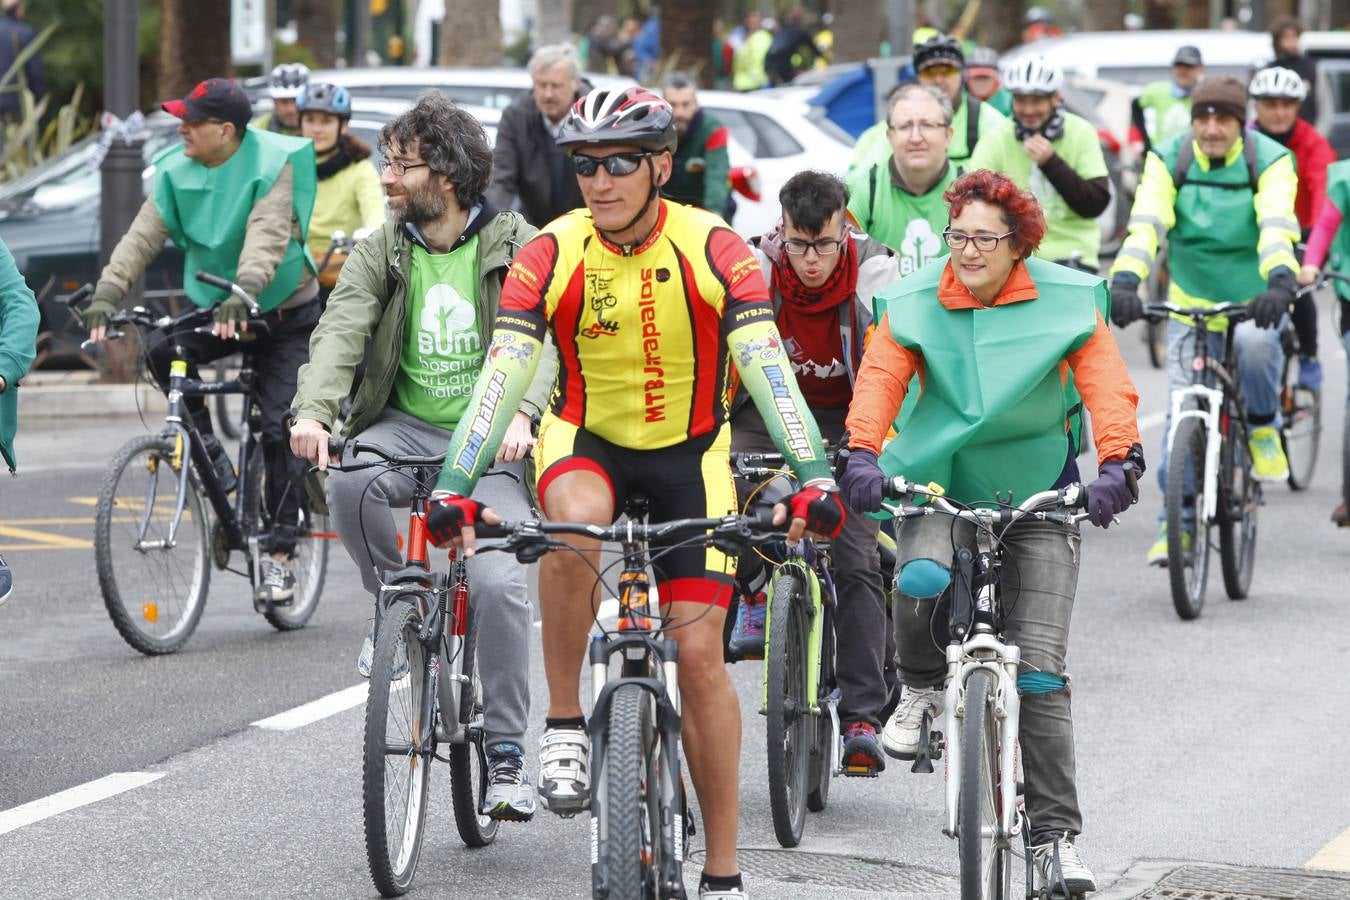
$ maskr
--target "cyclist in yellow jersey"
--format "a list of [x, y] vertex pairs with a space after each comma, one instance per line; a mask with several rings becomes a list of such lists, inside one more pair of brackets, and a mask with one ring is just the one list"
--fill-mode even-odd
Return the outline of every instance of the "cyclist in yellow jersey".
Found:
[[[474, 521], [497, 522], [496, 514], [468, 498], [533, 374], [546, 328], [551, 330], [560, 355], [558, 382], [536, 446], [539, 496], [551, 519], [610, 524], [634, 492], [648, 496], [651, 521], [730, 514], [735, 508], [724, 391], [732, 363], [804, 488], [790, 499], [792, 541], [806, 530], [834, 536], [843, 525], [844, 510], [823, 453], [818, 431], [795, 383], [760, 271], [747, 245], [714, 214], [659, 198], [659, 188], [669, 179], [676, 136], [671, 109], [662, 98], [642, 88], [593, 91], [576, 103], [563, 125], [558, 144], [569, 152], [587, 207], [554, 220], [519, 252], [506, 279], [491, 347], [467, 412], [454, 432], [427, 524], [434, 539], [472, 545]], [[700, 898], [744, 898], [736, 857], [740, 716], [737, 698], [723, 663], [722, 633], [734, 576], [734, 562], [716, 549], [669, 548], [653, 566], [664, 613], [681, 623], [668, 634], [679, 642], [685, 752], [703, 815], [707, 850]], [[554, 553], [541, 560], [540, 587], [544, 655], [551, 700], [541, 750], [540, 797], [553, 812], [573, 814], [589, 805], [589, 743], [577, 691], [592, 613], [598, 544], [580, 538], [572, 542], [586, 554]]]

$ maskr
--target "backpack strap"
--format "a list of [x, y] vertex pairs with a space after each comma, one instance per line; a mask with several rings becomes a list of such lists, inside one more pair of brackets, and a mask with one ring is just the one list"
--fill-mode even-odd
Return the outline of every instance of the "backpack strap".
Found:
[[1193, 140], [1183, 140], [1180, 145], [1172, 174], [1174, 186], [1178, 192], [1186, 182], [1189, 170], [1194, 160]]
[[[1187, 140], [1180, 145], [1172, 174], [1175, 189], [1179, 191], [1183, 185], [1187, 183], [1189, 170], [1195, 159], [1193, 141]], [[1247, 186], [1254, 194], [1258, 189], [1259, 177], [1256, 140], [1249, 134], [1244, 140], [1243, 155], [1249, 178]], [[1244, 185], [1224, 184], [1216, 184], [1205, 182], [1211, 186], [1230, 189], [1243, 189]]]
[[968, 155], [973, 155], [979, 136], [979, 114], [982, 100], [967, 91], [967, 108], [966, 147]]
[[875, 211], [877, 204], [877, 197], [878, 171], [880, 165], [879, 163], [872, 166], [869, 171], [869, 186], [868, 193], [869, 203], [867, 217], [867, 222], [863, 230], [870, 234], [873, 228], [873, 224], [875, 220]]
[[1254, 194], [1257, 190], [1259, 178], [1256, 141], [1253, 134], [1244, 138], [1244, 147], [1243, 151], [1248, 171], [1250, 188]]

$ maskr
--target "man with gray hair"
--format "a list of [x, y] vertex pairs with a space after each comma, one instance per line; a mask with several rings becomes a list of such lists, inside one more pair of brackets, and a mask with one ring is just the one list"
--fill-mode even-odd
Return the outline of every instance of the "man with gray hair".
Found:
[[702, 208], [722, 216], [730, 223], [733, 210], [729, 188], [728, 131], [716, 118], [704, 112], [698, 105], [695, 82], [684, 72], [673, 72], [663, 81], [663, 96], [672, 108], [678, 143], [674, 156], [671, 178], [662, 188], [663, 195], [677, 202]]
[[501, 115], [494, 155], [494, 174], [487, 198], [500, 209], [518, 208], [531, 225], [541, 227], [560, 215], [583, 205], [582, 195], [569, 159], [556, 145], [556, 137], [571, 106], [588, 88], [581, 79], [578, 53], [570, 43], [541, 46], [531, 57], [528, 67], [533, 83], [532, 90], [517, 97]]
[[864, 169], [857, 169], [848, 177], [849, 211], [865, 233], [889, 247], [899, 255], [900, 275], [907, 275], [949, 252], [940, 236], [948, 221], [948, 210], [943, 194], [963, 169], [948, 159], [948, 150], [953, 136], [951, 100], [937, 87], [909, 83], [897, 87], [890, 99], [886, 132], [893, 154]]
[[[295, 455], [326, 470], [329, 459], [329, 435], [368, 343], [368, 369], [352, 403], [343, 434], [400, 454], [434, 455], [443, 452], [483, 369], [505, 273], [517, 249], [536, 233], [516, 212], [498, 212], [484, 196], [492, 170], [492, 153], [480, 123], [437, 91], [423, 94], [412, 109], [387, 123], [380, 134], [381, 178], [393, 220], [358, 244], [347, 261], [312, 337], [310, 362], [300, 369], [290, 444]], [[496, 819], [526, 821], [534, 814], [537, 798], [525, 775], [523, 750], [529, 704], [528, 669], [532, 619], [523, 566], [508, 554], [480, 554], [469, 559], [485, 710], [485, 745], [490, 769], [483, 813]], [[359, 569], [365, 588], [378, 597], [382, 573], [403, 566], [392, 509], [409, 506], [412, 482], [404, 474], [376, 468], [349, 472], [329, 471], [325, 490], [338, 535]], [[547, 344], [538, 373], [508, 428], [495, 465], [504, 476], [482, 478], [475, 496], [514, 520], [530, 515], [521, 462], [533, 444], [532, 419], [545, 408], [556, 370], [556, 357]], [[373, 650], [369, 634], [357, 665], [368, 678]]]

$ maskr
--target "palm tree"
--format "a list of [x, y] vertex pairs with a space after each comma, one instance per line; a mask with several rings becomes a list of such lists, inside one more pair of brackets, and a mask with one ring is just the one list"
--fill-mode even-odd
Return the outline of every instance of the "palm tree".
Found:
[[161, 0], [159, 97], [181, 97], [200, 81], [213, 77], [230, 75], [230, 4], [219, 0]]
[[500, 66], [502, 59], [502, 34], [499, 10], [497, 3], [484, 3], [479, 0], [446, 0], [444, 17], [440, 30], [440, 44], [437, 57], [439, 65], [468, 66]]
[[310, 51], [320, 66], [333, 67], [337, 57], [337, 36], [339, 17], [339, 0], [294, 0], [293, 9], [297, 27], [298, 43]]
[[710, 4], [668, 1], [661, 6], [661, 69], [676, 67], [692, 75], [705, 87], [712, 87], [712, 27], [717, 12]]

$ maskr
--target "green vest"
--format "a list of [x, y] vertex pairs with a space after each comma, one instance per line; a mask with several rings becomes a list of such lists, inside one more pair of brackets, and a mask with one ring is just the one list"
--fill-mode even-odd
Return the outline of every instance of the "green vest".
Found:
[[930, 262], [950, 254], [941, 234], [949, 222], [948, 205], [942, 196], [962, 171], [949, 161], [943, 174], [930, 190], [921, 195], [912, 194], [893, 183], [891, 156], [885, 160], [848, 178], [850, 198], [848, 208], [864, 232], [890, 248], [898, 255], [900, 276], [907, 276]]
[[224, 164], [209, 168], [186, 157], [180, 144], [156, 157], [155, 204], [174, 242], [185, 254], [184, 291], [194, 304], [207, 309], [228, 295], [224, 291], [197, 281], [194, 275], [201, 270], [234, 281], [244, 242], [248, 218], [255, 204], [270, 190], [288, 161], [292, 163], [292, 206], [301, 234], [292, 237], [272, 279], [256, 302], [265, 313], [277, 307], [297, 289], [306, 268], [317, 270], [304, 245], [317, 187], [316, 164], [312, 141], [249, 128], [238, 149]]
[[1156, 146], [1191, 130], [1191, 100], [1189, 96], [1178, 98], [1172, 93], [1172, 81], [1159, 81], [1147, 85], [1140, 93], [1138, 103], [1144, 115], [1144, 121], [1150, 143]]
[[1093, 335], [1105, 286], [1099, 277], [1033, 258], [1025, 263], [1039, 293], [1038, 299], [989, 308], [948, 310], [937, 300], [937, 286], [946, 261], [935, 263], [886, 289], [884, 301], [893, 314], [889, 319], [895, 342], [923, 357], [923, 388], [908, 424], [881, 454], [882, 471], [920, 482], [937, 482], [951, 498], [968, 503], [994, 500], [996, 493], [1019, 502], [1055, 483], [1070, 455], [1066, 421], [1072, 402], [1061, 379], [1060, 363]]
[[[1258, 243], [1259, 233], [1250, 174], [1244, 156], [1239, 152], [1230, 164], [1206, 171], [1200, 167], [1199, 153], [1186, 172], [1175, 201], [1176, 221], [1168, 236], [1168, 264], [1170, 276], [1189, 296], [1244, 303], [1267, 287], [1259, 271]], [[1256, 141], [1258, 174], [1289, 152], [1280, 144], [1256, 132], [1245, 132], [1241, 140]], [[1174, 171], [1183, 141], [1192, 141], [1190, 132], [1155, 149], [1169, 172]]]
[[[1342, 214], [1343, 218], [1350, 218], [1350, 160], [1341, 160], [1330, 165], [1327, 170], [1327, 197]], [[1343, 225], [1336, 231], [1331, 245], [1328, 263], [1333, 270], [1341, 274], [1350, 275], [1350, 227]], [[1340, 281], [1333, 281], [1334, 289], [1340, 299], [1350, 302], [1350, 285]]]

